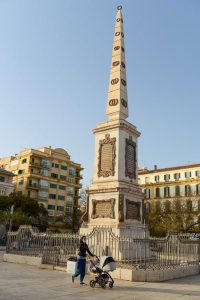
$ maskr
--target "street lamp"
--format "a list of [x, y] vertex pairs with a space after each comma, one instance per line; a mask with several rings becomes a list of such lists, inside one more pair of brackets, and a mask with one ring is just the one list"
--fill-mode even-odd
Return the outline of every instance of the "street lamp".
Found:
[[10, 212], [10, 216], [9, 227], [9, 231], [13, 230], [12, 229], [12, 219], [14, 211], [14, 203], [11, 207]]

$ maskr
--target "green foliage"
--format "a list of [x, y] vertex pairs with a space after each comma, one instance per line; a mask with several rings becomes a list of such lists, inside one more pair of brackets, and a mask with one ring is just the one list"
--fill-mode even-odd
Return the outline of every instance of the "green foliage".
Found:
[[[37, 201], [26, 196], [19, 194], [14, 193], [9, 196], [0, 196], [0, 223], [4, 223], [7, 227], [8, 229], [11, 218], [12, 218], [13, 229], [17, 229], [20, 225], [27, 224], [39, 227], [43, 230], [45, 230], [48, 224], [47, 220], [48, 216], [48, 212], [43, 206], [39, 205]], [[11, 213], [11, 208], [13, 204], [14, 206], [14, 211], [12, 215]]]
[[[194, 232], [200, 232], [200, 210], [192, 210], [191, 201], [189, 199], [186, 203], [177, 199], [176, 199], [172, 201], [167, 200], [167, 201], [161, 203], [160, 201], [152, 202], [150, 212], [145, 214], [145, 219], [149, 226], [150, 235], [159, 237], [166, 236], [169, 231], [184, 232], [188, 232], [190, 229]], [[198, 216], [198, 221], [194, 221]]]

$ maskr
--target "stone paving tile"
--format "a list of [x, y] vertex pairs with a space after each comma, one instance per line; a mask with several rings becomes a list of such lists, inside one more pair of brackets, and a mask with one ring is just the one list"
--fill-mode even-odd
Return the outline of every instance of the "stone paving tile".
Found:
[[[193, 276], [161, 283], [133, 282], [115, 280], [115, 285], [113, 289], [108, 288], [104, 290], [97, 287], [92, 289], [89, 285], [81, 287], [78, 280], [73, 285], [71, 281], [71, 276], [63, 272], [40, 269], [32, 266], [8, 263], [2, 262], [0, 256], [0, 300], [50, 300], [71, 300], [94, 300], [115, 300], [156, 300], [160, 299], [171, 300], [195, 300], [200, 299], [200, 275]], [[87, 275], [86, 282], [88, 282], [92, 278]]]

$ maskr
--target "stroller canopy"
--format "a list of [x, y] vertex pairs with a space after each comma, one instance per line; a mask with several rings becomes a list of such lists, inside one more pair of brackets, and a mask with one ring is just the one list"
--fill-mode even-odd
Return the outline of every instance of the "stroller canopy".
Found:
[[103, 271], [114, 271], [116, 268], [116, 263], [113, 258], [114, 257], [108, 256], [102, 256], [100, 259], [100, 267], [101, 267]]

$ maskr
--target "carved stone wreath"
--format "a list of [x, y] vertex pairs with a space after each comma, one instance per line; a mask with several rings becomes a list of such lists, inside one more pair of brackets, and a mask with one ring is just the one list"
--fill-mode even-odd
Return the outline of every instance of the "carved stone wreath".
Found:
[[126, 176], [132, 179], [132, 178], [136, 179], [136, 143], [131, 140], [127, 139], [126, 138], [125, 155], [125, 176]]
[[107, 134], [105, 135], [105, 139], [99, 141], [99, 148], [98, 167], [98, 177], [105, 177], [114, 176], [115, 172], [115, 168], [116, 148], [116, 138], [110, 138], [110, 136], [111, 135]]
[[112, 220], [115, 216], [114, 215], [114, 209], [115, 199], [113, 198], [105, 200], [96, 200], [92, 199], [92, 212], [91, 217], [92, 219], [99, 218], [112, 218]]

